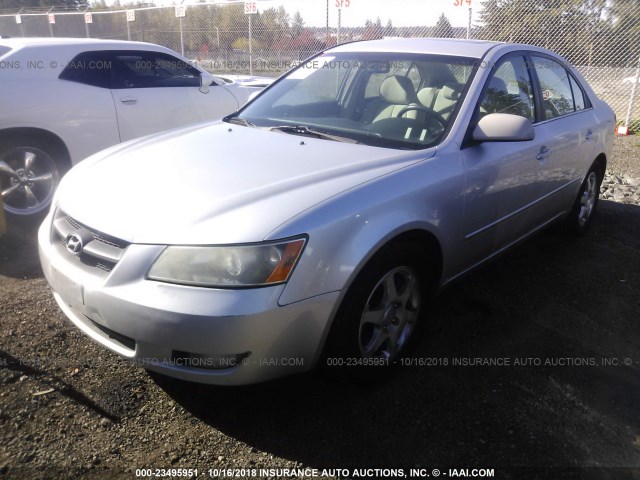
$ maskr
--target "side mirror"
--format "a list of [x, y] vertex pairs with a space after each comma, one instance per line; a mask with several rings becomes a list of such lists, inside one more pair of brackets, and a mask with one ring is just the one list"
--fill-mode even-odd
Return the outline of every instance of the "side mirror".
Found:
[[213, 83], [214, 85], [214, 76], [208, 73], [201, 73], [200, 76], [200, 89], [199, 87], [200, 92], [205, 94], [209, 92], [209, 88]]
[[473, 140], [480, 142], [512, 142], [529, 141], [535, 139], [535, 133], [533, 125], [529, 119], [516, 115], [500, 113], [494, 113], [487, 115], [480, 120], [473, 132]]

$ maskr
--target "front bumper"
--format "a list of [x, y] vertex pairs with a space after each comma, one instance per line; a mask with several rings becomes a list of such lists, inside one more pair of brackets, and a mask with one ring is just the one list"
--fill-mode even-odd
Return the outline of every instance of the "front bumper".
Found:
[[[52, 243], [51, 228], [52, 214], [48, 215], [39, 231], [38, 239], [40, 259], [45, 276], [61, 309], [73, 323], [92, 339], [113, 351], [147, 368], [172, 377], [209, 384], [236, 385], [255, 383], [286, 375], [310, 370], [318, 359], [339, 292], [333, 292], [284, 306], [277, 305], [285, 285], [253, 289], [228, 290], [174, 285], [145, 279], [146, 271], [164, 247], [152, 245], [130, 245], [117, 265], [107, 275], [96, 275], [69, 260], [70, 253]], [[191, 354], [191, 361], [185, 361], [185, 354]]]

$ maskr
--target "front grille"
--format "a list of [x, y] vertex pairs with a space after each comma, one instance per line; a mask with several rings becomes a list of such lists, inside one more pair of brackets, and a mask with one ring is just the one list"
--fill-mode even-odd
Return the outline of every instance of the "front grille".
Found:
[[[110, 272], [122, 257], [130, 243], [91, 228], [60, 211], [57, 211], [53, 223], [52, 240], [61, 246], [71, 260], [91, 269], [96, 269], [106, 272]], [[76, 248], [77, 252], [72, 251], [74, 245], [81, 244]]]

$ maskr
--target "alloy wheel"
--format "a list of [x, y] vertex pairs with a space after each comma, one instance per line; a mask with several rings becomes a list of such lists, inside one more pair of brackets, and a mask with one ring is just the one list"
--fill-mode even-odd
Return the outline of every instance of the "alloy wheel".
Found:
[[59, 172], [56, 162], [45, 152], [35, 147], [16, 147], [3, 154], [0, 158], [0, 187], [5, 211], [17, 215], [28, 215], [37, 213], [47, 208], [50, 203], [59, 179]]
[[360, 352], [364, 358], [380, 357], [392, 360], [398, 357], [408, 341], [415, 328], [420, 308], [421, 294], [417, 276], [412, 269], [402, 266], [393, 269], [384, 275], [374, 287], [368, 298], [360, 320], [359, 337]]

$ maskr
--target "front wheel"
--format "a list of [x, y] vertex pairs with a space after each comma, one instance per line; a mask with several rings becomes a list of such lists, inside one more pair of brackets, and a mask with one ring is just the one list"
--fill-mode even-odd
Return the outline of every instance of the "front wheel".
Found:
[[29, 217], [41, 213], [49, 207], [63, 171], [62, 163], [54, 158], [55, 154], [51, 148], [36, 139], [25, 138], [9, 140], [0, 152], [0, 187], [5, 211], [9, 214], [18, 217]]
[[395, 361], [408, 343], [417, 323], [422, 299], [418, 273], [412, 268], [404, 265], [393, 268], [383, 275], [377, 283], [371, 290], [362, 310], [359, 323], [358, 342], [359, 353], [364, 358], [378, 357], [390, 361]]
[[432, 272], [423, 252], [412, 243], [393, 244], [377, 253], [359, 274], [345, 296], [334, 321], [325, 350], [325, 366], [333, 373], [345, 374], [353, 379], [376, 380], [385, 378], [393, 366], [411, 350], [423, 321], [423, 314], [432, 290], [429, 276]]

